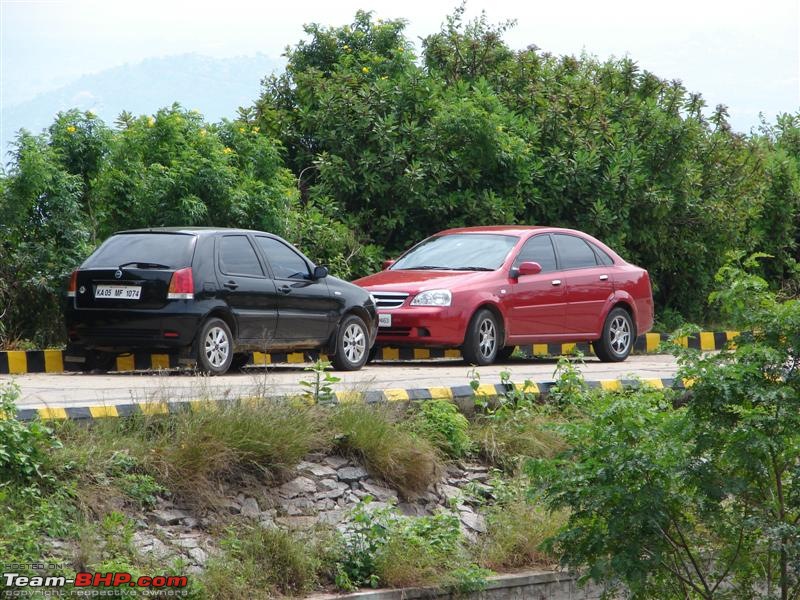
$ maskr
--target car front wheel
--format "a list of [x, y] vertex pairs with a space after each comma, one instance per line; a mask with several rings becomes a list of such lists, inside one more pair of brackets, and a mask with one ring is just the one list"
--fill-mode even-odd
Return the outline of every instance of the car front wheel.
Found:
[[596, 355], [602, 362], [617, 362], [624, 361], [631, 352], [634, 341], [634, 328], [630, 314], [623, 308], [614, 308], [606, 318], [600, 339], [593, 342], [593, 348]]
[[369, 332], [363, 320], [356, 315], [351, 314], [346, 316], [341, 323], [337, 335], [335, 352], [332, 358], [332, 363], [337, 370], [352, 371], [361, 369], [368, 360], [370, 348], [368, 346]]
[[230, 367], [234, 357], [232, 335], [229, 327], [224, 321], [218, 318], [211, 318], [204, 323], [200, 331], [197, 354], [197, 364], [200, 371], [213, 375], [220, 375], [226, 373]]
[[481, 365], [487, 365], [494, 362], [502, 344], [500, 328], [497, 319], [493, 313], [486, 309], [481, 309], [474, 316], [469, 324], [462, 350], [462, 355], [468, 364]]

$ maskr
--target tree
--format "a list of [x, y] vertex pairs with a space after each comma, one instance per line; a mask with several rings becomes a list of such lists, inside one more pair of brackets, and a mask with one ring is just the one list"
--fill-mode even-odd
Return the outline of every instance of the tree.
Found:
[[552, 542], [562, 550], [565, 564], [585, 568], [588, 578], [625, 584], [635, 598], [795, 598], [800, 592], [800, 384], [800, 300], [778, 301], [765, 280], [750, 273], [756, 266], [753, 260], [724, 266], [715, 278], [720, 289], [711, 296], [727, 319], [753, 334], [737, 339], [735, 346], [712, 356], [682, 349], [678, 377], [692, 382], [687, 405], [674, 410], [671, 395], [651, 390], [602, 395], [589, 405], [587, 419], [567, 429], [571, 450], [556, 463], [531, 465], [531, 471], [547, 493], [551, 506], [572, 510], [568, 525]]

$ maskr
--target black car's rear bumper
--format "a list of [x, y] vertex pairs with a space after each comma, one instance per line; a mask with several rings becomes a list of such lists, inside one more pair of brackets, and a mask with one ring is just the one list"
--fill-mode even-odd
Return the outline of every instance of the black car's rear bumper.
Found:
[[161, 350], [174, 351], [191, 346], [205, 313], [187, 310], [187, 306], [176, 305], [157, 310], [123, 311], [115, 310], [77, 309], [69, 305], [65, 311], [68, 341], [71, 345], [87, 349], [100, 350], [112, 352], [127, 352], [137, 350]]

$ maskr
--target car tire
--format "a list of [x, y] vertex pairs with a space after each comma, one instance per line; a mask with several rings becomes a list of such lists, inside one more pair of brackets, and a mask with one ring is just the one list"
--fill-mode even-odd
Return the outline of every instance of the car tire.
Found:
[[480, 366], [492, 364], [497, 357], [502, 341], [501, 330], [496, 316], [489, 309], [481, 309], [474, 315], [469, 324], [461, 351], [465, 362]]
[[212, 375], [221, 375], [227, 372], [231, 366], [234, 358], [232, 335], [229, 326], [220, 318], [211, 318], [204, 322], [200, 330], [197, 343], [197, 368], [202, 372]]
[[369, 331], [363, 320], [356, 315], [351, 314], [344, 317], [339, 326], [336, 338], [335, 351], [332, 358], [332, 362], [335, 369], [343, 371], [352, 371], [361, 369], [366, 363], [370, 357], [369, 338]]
[[635, 336], [633, 323], [630, 314], [624, 308], [615, 308], [610, 311], [605, 321], [600, 339], [593, 341], [592, 344], [595, 355], [603, 362], [620, 362], [625, 360], [632, 350]]
[[508, 360], [513, 354], [517, 346], [504, 346], [497, 351], [496, 360], [502, 360], [500, 361]]

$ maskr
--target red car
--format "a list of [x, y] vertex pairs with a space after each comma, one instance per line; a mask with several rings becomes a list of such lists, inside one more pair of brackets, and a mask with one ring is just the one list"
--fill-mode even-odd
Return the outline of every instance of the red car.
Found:
[[550, 227], [510, 226], [488, 226], [445, 230], [419, 243], [395, 261], [386, 261], [382, 272], [354, 281], [374, 295], [379, 315], [378, 345], [460, 347], [465, 361], [482, 366], [511, 355], [515, 345], [552, 342], [591, 342], [596, 355], [603, 361], [623, 361], [630, 353], [636, 336], [649, 331], [653, 323], [653, 301], [648, 271], [628, 263], [599, 240], [579, 231]]

